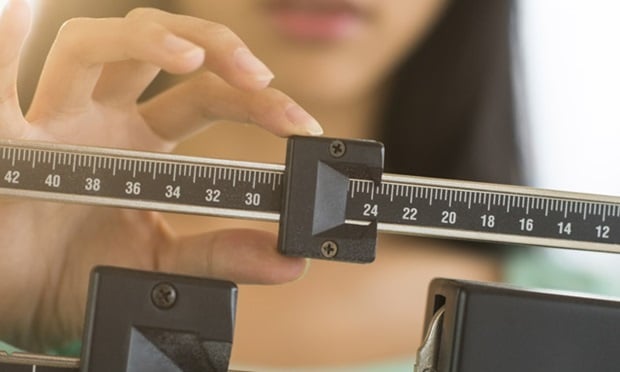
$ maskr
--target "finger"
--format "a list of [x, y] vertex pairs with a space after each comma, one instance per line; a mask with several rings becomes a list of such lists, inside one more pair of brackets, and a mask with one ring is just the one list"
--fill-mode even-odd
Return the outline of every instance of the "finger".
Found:
[[154, 132], [164, 139], [170, 141], [179, 141], [204, 128], [214, 121], [224, 119], [242, 122], [250, 122], [256, 124], [279, 136], [300, 135], [319, 135], [324, 132], [318, 122], [290, 98], [278, 90], [270, 88], [252, 92], [243, 91], [233, 87], [213, 73], [205, 73], [174, 87], [141, 105], [140, 112]]
[[[173, 73], [188, 73], [200, 67], [204, 58], [204, 52], [201, 48], [186, 40], [175, 35], [159, 24], [146, 22], [133, 24], [131, 29], [126, 21], [120, 18], [94, 19], [81, 18], [68, 21], [63, 25], [53, 45], [43, 70], [33, 104], [32, 115], [53, 111], [62, 112], [74, 112], [84, 109], [91, 101], [94, 88], [100, 76], [104, 63], [135, 60], [153, 64]], [[146, 79], [136, 73], [131, 81]], [[147, 74], [152, 77], [152, 71], [147, 69]]]
[[[236, 35], [225, 26], [188, 16], [176, 15], [153, 9], [138, 9], [129, 13], [125, 19], [73, 19], [63, 25], [46, 63], [36, 98], [37, 104], [45, 104], [47, 109], [56, 108], [69, 111], [79, 110], [89, 103], [93, 89], [100, 76], [103, 63], [131, 59], [150, 62], [172, 73], [185, 73], [194, 70], [204, 61], [206, 67], [221, 75], [232, 84], [243, 89], [257, 90], [268, 85], [274, 75], [256, 58]], [[124, 85], [117, 86], [117, 90], [102, 88], [99, 97], [107, 91], [106, 97], [114, 96], [108, 92], [122, 92]], [[144, 81], [143, 76], [132, 73], [122, 75], [132, 81]], [[61, 94], [57, 94], [60, 82], [64, 88]], [[130, 94], [137, 95], [142, 91], [132, 90]]]
[[31, 14], [29, 6], [25, 0], [10, 0], [5, 6], [0, 16], [0, 129], [3, 135], [12, 136], [23, 127], [23, 120], [18, 100], [17, 91], [17, 78], [20, 53], [29, 30], [31, 19]]
[[101, 75], [97, 83], [92, 96], [93, 100], [108, 105], [122, 106], [123, 105], [134, 105], [146, 88], [154, 79], [161, 69], [154, 65], [133, 60], [125, 61], [106, 64], [103, 68]]
[[261, 89], [267, 86], [274, 76], [272, 72], [252, 53], [244, 42], [231, 30], [223, 25], [195, 17], [168, 13], [154, 8], [139, 8], [133, 10], [127, 15], [128, 19], [136, 21], [146, 20], [156, 22], [163, 25], [177, 35], [191, 41], [205, 50], [205, 66], [208, 70], [212, 71], [237, 88], [253, 90]]
[[166, 271], [230, 280], [239, 283], [266, 284], [276, 284], [288, 282], [299, 278], [304, 275], [307, 269], [307, 262], [304, 258], [288, 257], [282, 256], [277, 252], [275, 235], [261, 231], [245, 229], [236, 229], [232, 230], [224, 230], [180, 239], [178, 246], [168, 250], [160, 255], [159, 268]]

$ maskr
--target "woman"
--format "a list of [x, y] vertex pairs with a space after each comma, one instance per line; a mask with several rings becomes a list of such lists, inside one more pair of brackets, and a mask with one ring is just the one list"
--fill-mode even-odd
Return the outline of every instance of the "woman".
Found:
[[[488, 0], [468, 3], [443, 0], [401, 1], [255, 1], [251, 2], [177, 1], [171, 11], [197, 17], [189, 18], [153, 10], [136, 10], [121, 18], [99, 20], [79, 19], [66, 23], [54, 43], [26, 118], [22, 120], [14, 94], [15, 69], [26, 16], [21, 1], [12, 1], [2, 23], [15, 37], [3, 39], [2, 84], [2, 137], [28, 138], [155, 150], [175, 150], [187, 154], [281, 162], [284, 142], [259, 127], [281, 136], [324, 133], [332, 137], [378, 138], [386, 143], [386, 171], [423, 175], [501, 182], [519, 182], [519, 163], [515, 137], [510, 64], [510, 31], [511, 3]], [[248, 283], [283, 283], [304, 273], [304, 262], [275, 255], [273, 234], [246, 229], [250, 227], [275, 231], [275, 226], [249, 222], [12, 200], [4, 202], [1, 218], [6, 258], [35, 263], [29, 273], [3, 267], [3, 289], [13, 306], [1, 308], [4, 320], [0, 336], [21, 345], [56, 346], [80, 336], [86, 278], [91, 265], [102, 263], [220, 277]], [[431, 277], [442, 276], [498, 280], [499, 262], [493, 247], [475, 248], [466, 244], [406, 237], [380, 236], [377, 262], [362, 266], [316, 261], [303, 279], [283, 286], [241, 286], [233, 362], [247, 368], [312, 366], [324, 371], [329, 366], [358, 365], [388, 360], [403, 361], [409, 366], [420, 340], [426, 287]], [[160, 68], [177, 75], [164, 77], [138, 106], [134, 103]], [[197, 131], [218, 120], [246, 121], [258, 126], [218, 125], [196, 135]], [[94, 9], [82, 14], [123, 16], [128, 9]], [[68, 9], [47, 1], [41, 13], [48, 16]], [[75, 13], [57, 16], [62, 19], [81, 14], [79, 7], [100, 6], [79, 1]], [[67, 217], [60, 227], [45, 217], [59, 213]], [[27, 52], [24, 59], [36, 69], [36, 58]], [[26, 299], [19, 293], [36, 293]]]

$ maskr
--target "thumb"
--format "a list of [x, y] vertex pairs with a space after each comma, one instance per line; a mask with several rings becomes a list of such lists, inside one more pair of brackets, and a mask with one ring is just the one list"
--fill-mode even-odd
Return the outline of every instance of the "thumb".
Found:
[[160, 266], [163, 270], [176, 272], [190, 275], [205, 276], [213, 278], [230, 280], [240, 284], [280, 284], [298, 279], [304, 275], [307, 269], [308, 261], [303, 258], [282, 256], [276, 249], [277, 238], [274, 234], [258, 230], [244, 229], [229, 229], [216, 231], [193, 236], [180, 238], [175, 246], [160, 258]]

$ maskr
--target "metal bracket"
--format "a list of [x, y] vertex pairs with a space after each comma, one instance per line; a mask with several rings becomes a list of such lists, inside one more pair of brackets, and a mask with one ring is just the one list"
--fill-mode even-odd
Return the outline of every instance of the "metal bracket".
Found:
[[414, 372], [437, 372], [437, 358], [439, 353], [439, 349], [441, 334], [443, 319], [445, 309], [442, 307], [436, 311], [431, 320], [421, 346], [418, 350], [416, 357], [416, 362], [414, 368]]
[[345, 220], [350, 178], [374, 181], [373, 187], [380, 185], [383, 168], [383, 145], [379, 142], [363, 140], [346, 140], [317, 137], [293, 137], [288, 140], [283, 200], [279, 228], [279, 250], [286, 255], [328, 259], [352, 262], [374, 262], [377, 233], [377, 222], [363, 223], [353, 223]]
[[97, 267], [92, 271], [81, 359], [81, 372], [107, 372], [111, 371], [126, 372], [183, 372], [198, 371], [219, 372], [228, 370], [233, 337], [237, 290], [235, 283], [222, 281], [109, 267]]

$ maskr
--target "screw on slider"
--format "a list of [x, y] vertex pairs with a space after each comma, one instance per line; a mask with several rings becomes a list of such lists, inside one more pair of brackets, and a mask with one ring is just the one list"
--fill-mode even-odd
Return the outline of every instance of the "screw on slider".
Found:
[[176, 302], [177, 296], [177, 292], [174, 286], [169, 283], [163, 282], [157, 284], [153, 289], [151, 293], [151, 299], [154, 305], [159, 308], [164, 310], [172, 308]]
[[321, 251], [322, 255], [326, 258], [333, 258], [337, 255], [338, 251], [338, 246], [336, 242], [330, 240], [323, 242], [321, 245]]
[[345, 143], [341, 140], [333, 140], [330, 144], [329, 148], [329, 152], [331, 156], [335, 158], [339, 158], [343, 156], [346, 152], [346, 147]]

